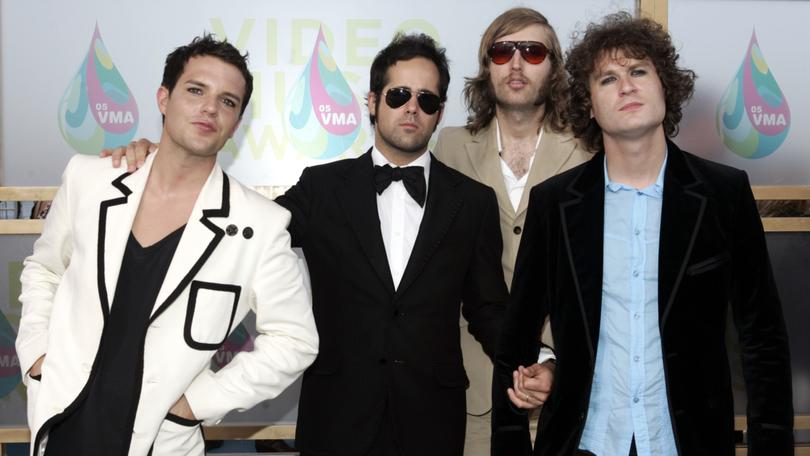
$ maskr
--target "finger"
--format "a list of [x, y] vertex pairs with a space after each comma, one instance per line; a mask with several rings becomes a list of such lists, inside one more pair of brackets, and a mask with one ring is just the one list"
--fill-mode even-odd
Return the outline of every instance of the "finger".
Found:
[[520, 391], [525, 393], [526, 392], [525, 385], [525, 381], [526, 377], [525, 372], [525, 368], [522, 366], [518, 366], [518, 383], [519, 389]]
[[137, 164], [135, 159], [136, 155], [135, 147], [136, 147], [134, 142], [128, 145], [124, 153], [127, 164], [127, 168], [129, 172], [134, 172], [137, 168]]
[[518, 392], [521, 393], [523, 392], [520, 383], [520, 377], [519, 370], [518, 372], [517, 370], [513, 372], [513, 389]]
[[517, 407], [523, 409], [530, 409], [535, 408], [525, 400], [524, 397], [520, 396], [511, 388], [507, 389], [507, 394], [511, 402]]
[[520, 399], [527, 407], [536, 408], [544, 402], [537, 400], [533, 392], [528, 389], [525, 384], [525, 376], [521, 375], [518, 371], [513, 371], [513, 387], [512, 389], [516, 397]]
[[133, 162], [139, 167], [143, 164], [145, 160], [147, 155], [152, 151], [152, 143], [144, 139], [140, 139], [134, 144], [132, 157], [128, 154], [127, 160]]
[[527, 401], [534, 404], [538, 406], [542, 405], [546, 402], [548, 398], [548, 394], [543, 392], [527, 389], [527, 397], [528, 397]]

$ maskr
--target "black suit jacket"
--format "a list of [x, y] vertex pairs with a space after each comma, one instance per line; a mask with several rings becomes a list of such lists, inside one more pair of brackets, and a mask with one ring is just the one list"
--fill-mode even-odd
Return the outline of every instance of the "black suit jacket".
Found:
[[[792, 454], [793, 417], [789, 353], [783, 317], [769, 262], [762, 226], [745, 172], [687, 154], [668, 141], [659, 248], [659, 324], [669, 408], [680, 455], [733, 455], [733, 401], [724, 333], [727, 311], [730, 306], [739, 334], [748, 399], [748, 437], [751, 456]], [[547, 313], [550, 317], [557, 357], [556, 382], [540, 418], [534, 455], [570, 455], [577, 449], [586, 420], [600, 328], [602, 282], [604, 203], [604, 152], [589, 162], [544, 182], [532, 190], [504, 331], [497, 353], [493, 403], [493, 455], [514, 456], [531, 454], [525, 414], [511, 406], [505, 391], [511, 384], [511, 373], [519, 364], [528, 365], [539, 350], [536, 336]]]
[[367, 153], [360, 157], [305, 169], [298, 183], [276, 201], [293, 213], [290, 229], [293, 245], [303, 247], [311, 278], [314, 315], [320, 338], [320, 352], [314, 364], [305, 372], [299, 405], [296, 442], [303, 455], [364, 455], [376, 436], [385, 410], [389, 414], [402, 455], [462, 455], [464, 442], [466, 373], [463, 368], [459, 337], [459, 309], [470, 323], [470, 330], [492, 357], [507, 297], [500, 261], [502, 247], [496, 198], [492, 190], [451, 169], [432, 157], [425, 213], [408, 263], [396, 292], [389, 269], [379, 223], [371, 155]]

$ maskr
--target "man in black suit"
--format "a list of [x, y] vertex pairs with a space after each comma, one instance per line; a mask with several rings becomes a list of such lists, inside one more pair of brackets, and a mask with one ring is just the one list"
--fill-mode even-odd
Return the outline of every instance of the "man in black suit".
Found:
[[459, 309], [470, 323], [469, 330], [492, 356], [507, 296], [500, 260], [502, 250], [497, 203], [493, 190], [440, 163], [426, 148], [441, 117], [449, 81], [448, 64], [444, 53], [427, 35], [399, 35], [375, 57], [371, 68], [368, 108], [375, 135], [374, 146], [363, 156], [305, 169], [298, 183], [276, 200], [293, 214], [290, 230], [293, 244], [303, 248], [311, 278], [314, 314], [321, 342], [319, 356], [304, 376], [298, 412], [296, 444], [302, 455], [348, 455], [455, 456], [463, 453], [465, 425], [465, 389], [468, 384], [460, 352]]
[[515, 393], [512, 371], [535, 360], [540, 347], [536, 336], [547, 314], [555, 337], [557, 364], [554, 388], [542, 410], [534, 455], [734, 455], [733, 403], [724, 331], [729, 306], [739, 333], [748, 401], [747, 416], [749, 455], [792, 455], [793, 419], [789, 353], [783, 317], [768, 258], [763, 231], [745, 172], [711, 162], [680, 150], [669, 138], [676, 134], [683, 104], [693, 93], [694, 73], [677, 67], [678, 56], [666, 32], [656, 23], [619, 13], [589, 27], [566, 59], [572, 93], [570, 118], [575, 135], [598, 154], [591, 161], [546, 181], [532, 190], [503, 334], [496, 355], [493, 401], [493, 456], [511, 456], [532, 454], [525, 410], [530, 405]]
[[[428, 151], [427, 144], [442, 116], [449, 80], [448, 63], [443, 50], [427, 35], [399, 35], [376, 56], [371, 68], [368, 108], [375, 135], [374, 147], [360, 157], [305, 169], [298, 183], [275, 200], [293, 214], [289, 229], [294, 246], [303, 248], [311, 279], [313, 310], [320, 338], [320, 354], [304, 376], [298, 412], [296, 444], [303, 456], [335, 455], [358, 456], [459, 456], [463, 453], [465, 429], [465, 390], [469, 384], [462, 362], [459, 328], [459, 310], [470, 323], [468, 329], [492, 357], [508, 294], [501, 265], [502, 243], [495, 191], [442, 164]], [[103, 153], [112, 156], [115, 167], [125, 155], [131, 171], [142, 162], [152, 144], [143, 139], [127, 147]]]

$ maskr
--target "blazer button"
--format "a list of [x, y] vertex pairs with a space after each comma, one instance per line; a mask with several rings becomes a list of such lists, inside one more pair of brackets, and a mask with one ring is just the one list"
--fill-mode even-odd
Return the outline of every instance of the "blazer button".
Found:
[[387, 359], [385, 358], [380, 358], [378, 361], [379, 364], [383, 365], [387, 363]]
[[226, 228], [226, 234], [229, 236], [233, 236], [238, 232], [238, 228], [233, 224], [229, 224]]
[[522, 231], [522, 228], [519, 226], [515, 226], [513, 229], [513, 233], [516, 235], [520, 235]]
[[242, 233], [244, 238], [246, 239], [250, 239], [252, 238], [254, 233], [252, 228], [251, 227], [248, 227], [244, 228]]

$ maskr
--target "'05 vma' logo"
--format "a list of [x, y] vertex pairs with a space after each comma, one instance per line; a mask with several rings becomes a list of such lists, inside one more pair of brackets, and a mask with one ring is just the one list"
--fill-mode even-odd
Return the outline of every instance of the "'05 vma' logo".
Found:
[[358, 101], [338, 67], [328, 47], [321, 29], [316, 40], [312, 54], [304, 70], [286, 98], [284, 115], [288, 136], [297, 150], [308, 157], [324, 159], [336, 157], [348, 149], [356, 139], [361, 127], [360, 106]]
[[747, 52], [738, 71], [726, 90], [717, 108], [716, 121], [717, 131], [726, 147], [740, 157], [756, 159], [770, 155], [783, 143], [789, 132], [791, 119], [788, 104], [760, 50], [754, 31], [750, 41]]
[[138, 110], [136, 102], [128, 87], [113, 62], [99, 33], [97, 24], [89, 48], [79, 69], [67, 88], [59, 104], [58, 117], [60, 130], [67, 143], [79, 153], [95, 155], [103, 148], [110, 148], [126, 144], [133, 138], [138, 126]]

